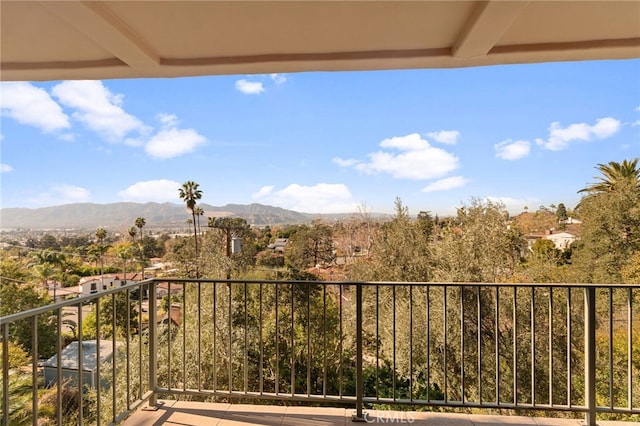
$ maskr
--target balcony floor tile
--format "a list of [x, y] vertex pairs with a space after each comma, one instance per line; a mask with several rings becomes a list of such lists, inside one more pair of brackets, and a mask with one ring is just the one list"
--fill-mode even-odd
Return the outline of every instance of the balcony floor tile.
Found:
[[[286, 406], [192, 402], [184, 401], [162, 400], [157, 410], [138, 410], [122, 423], [122, 426], [237, 426], [243, 425], [256, 426], [273, 426], [277, 425], [294, 426], [355, 426], [359, 424], [351, 421], [354, 409], [326, 407]], [[421, 426], [479, 426], [500, 425], [523, 426], [581, 426], [585, 421], [576, 419], [538, 418], [515, 416], [483, 415], [452, 413], [365, 410], [365, 418], [368, 424], [378, 425], [391, 424]], [[598, 426], [632, 426], [633, 422], [598, 422]]]

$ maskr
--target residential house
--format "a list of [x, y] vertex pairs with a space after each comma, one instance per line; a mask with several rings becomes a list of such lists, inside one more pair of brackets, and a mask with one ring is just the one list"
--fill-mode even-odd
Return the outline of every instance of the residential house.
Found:
[[577, 239], [576, 235], [566, 232], [553, 233], [553, 231], [549, 231], [547, 235], [543, 238], [553, 241], [557, 249], [562, 250], [569, 248], [572, 243]]
[[125, 274], [105, 274], [101, 276], [84, 277], [80, 279], [78, 290], [79, 296], [93, 294], [116, 287], [120, 287], [129, 284], [141, 281], [143, 276], [139, 273], [126, 274], [126, 280], [125, 278]]
[[[78, 386], [80, 370], [80, 349], [78, 340], [69, 344], [61, 351], [59, 360], [57, 354], [47, 360], [43, 364], [45, 386], [53, 386], [57, 381], [57, 367], [60, 359], [61, 374], [62, 382], [70, 386]], [[96, 340], [82, 341], [82, 385], [94, 388], [98, 385], [98, 345]], [[101, 365], [110, 363], [113, 356], [113, 342], [108, 340], [101, 340], [99, 350], [100, 359], [99, 361]]]
[[275, 238], [277, 239], [273, 243], [268, 245], [267, 248], [277, 253], [284, 253], [285, 247], [288, 242], [288, 238]]
[[169, 295], [169, 293], [174, 294], [178, 294], [182, 293], [183, 289], [183, 284], [179, 283], [172, 283], [170, 284], [166, 282], [162, 282], [157, 284], [156, 291], [158, 299]]

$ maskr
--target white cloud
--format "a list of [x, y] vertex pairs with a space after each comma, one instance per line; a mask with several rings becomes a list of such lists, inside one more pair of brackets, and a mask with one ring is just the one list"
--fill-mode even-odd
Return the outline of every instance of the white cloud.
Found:
[[236, 89], [243, 93], [248, 94], [260, 94], [265, 90], [262, 82], [249, 81], [244, 79], [236, 81], [235, 85]]
[[557, 122], [553, 122], [549, 128], [549, 138], [546, 140], [540, 139], [536, 139], [537, 144], [549, 150], [558, 151], [568, 148], [569, 144], [574, 141], [589, 141], [593, 138], [602, 139], [610, 137], [620, 129], [621, 125], [620, 121], [611, 117], [599, 118], [593, 126], [586, 123], [576, 123], [564, 128]]
[[163, 127], [173, 127], [177, 126], [178, 122], [178, 119], [176, 115], [172, 114], [162, 113], [158, 113], [156, 116], [157, 120], [161, 123]]
[[125, 201], [140, 202], [166, 202], [175, 201], [178, 197], [178, 190], [181, 186], [178, 182], [166, 179], [154, 180], [138, 182], [121, 191], [117, 195]]
[[145, 147], [147, 154], [155, 158], [165, 159], [179, 156], [192, 152], [198, 147], [206, 142], [206, 138], [192, 129], [180, 129], [173, 128], [162, 130], [153, 136], [147, 143]]
[[284, 83], [288, 80], [287, 76], [283, 74], [273, 73], [274, 74], [270, 74], [271, 79], [275, 82], [275, 84], [279, 85]]
[[285, 188], [277, 191], [271, 186], [262, 187], [259, 191], [253, 194], [252, 198], [258, 202], [292, 210], [300, 212], [315, 213], [348, 213], [357, 211], [358, 204], [353, 201], [352, 196], [347, 186], [343, 184], [334, 184], [320, 183], [313, 186], [304, 186], [296, 184], [292, 184]]
[[342, 167], [349, 167], [354, 165], [358, 163], [358, 161], [354, 159], [343, 159], [338, 157], [334, 157], [332, 160], [333, 163], [338, 165]]
[[50, 96], [44, 89], [36, 87], [29, 83], [23, 82], [5, 82], [0, 85], [0, 110], [2, 115], [12, 118], [22, 124], [33, 126], [45, 132], [50, 132], [70, 128], [70, 124], [68, 116], [64, 113], [62, 109]]
[[433, 147], [418, 134], [414, 133], [403, 137], [395, 137], [383, 140], [379, 145], [384, 148], [391, 148], [404, 152], [400, 153], [381, 151], [368, 153], [369, 163], [359, 162], [353, 165], [356, 169], [365, 173], [377, 173], [382, 172], [390, 174], [394, 178], [401, 179], [424, 180], [442, 177], [458, 168], [458, 158], [452, 154], [442, 149]]
[[606, 117], [597, 120], [595, 125], [591, 127], [591, 131], [595, 136], [596, 138], [601, 139], [607, 138], [612, 136], [617, 133], [621, 126], [621, 122], [618, 120], [610, 117]]
[[429, 192], [444, 191], [465, 186], [470, 180], [460, 176], [454, 176], [439, 180], [428, 185], [422, 189], [422, 192]]
[[109, 141], [118, 142], [130, 132], [146, 133], [150, 130], [137, 118], [123, 110], [122, 105], [123, 94], [113, 94], [105, 87], [101, 81], [65, 81], [53, 87], [52, 92], [64, 106], [77, 110], [72, 114], [73, 118], [83, 123]]
[[52, 185], [49, 191], [40, 194], [36, 197], [28, 200], [31, 204], [38, 205], [60, 205], [64, 204], [88, 202], [90, 201], [90, 190], [72, 185], [63, 184], [61, 185]]
[[54, 193], [62, 197], [62, 199], [67, 200], [64, 202], [69, 202], [73, 203], [89, 201], [90, 197], [90, 193], [87, 189], [75, 186], [69, 185], [57, 185], [52, 187]]
[[496, 152], [496, 157], [506, 160], [515, 160], [520, 159], [529, 155], [530, 151], [530, 142], [522, 140], [516, 141], [509, 139], [504, 141], [494, 145], [494, 148]]
[[13, 167], [8, 164], [2, 163], [0, 163], [0, 171], [1, 173], [5, 173], [10, 172], [14, 170]]
[[259, 191], [253, 194], [252, 195], [253, 198], [258, 199], [268, 196], [273, 192], [274, 186], [263, 186]]
[[443, 131], [436, 132], [430, 132], [425, 135], [429, 137], [440, 143], [451, 145], [455, 145], [460, 135], [460, 132], [455, 130], [451, 131]]

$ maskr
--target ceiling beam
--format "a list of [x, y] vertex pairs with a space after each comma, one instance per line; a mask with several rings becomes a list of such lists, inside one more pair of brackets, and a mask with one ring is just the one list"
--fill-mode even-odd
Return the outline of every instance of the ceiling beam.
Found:
[[160, 66], [160, 57], [148, 44], [102, 2], [98, 1], [75, 1], [53, 2], [41, 1], [40, 5], [56, 16], [70, 25], [132, 68], [146, 68]]
[[478, 2], [469, 18], [462, 28], [456, 41], [453, 45], [451, 51], [453, 57], [458, 58], [469, 58], [485, 56], [497, 43], [515, 20], [524, 10], [528, 5], [530, 1], [504, 1], [489, 0]]

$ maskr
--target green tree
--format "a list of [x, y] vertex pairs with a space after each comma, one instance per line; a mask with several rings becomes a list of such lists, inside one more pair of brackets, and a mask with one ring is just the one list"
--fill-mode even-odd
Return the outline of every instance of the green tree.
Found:
[[121, 242], [112, 247], [111, 249], [117, 259], [118, 258], [122, 263], [123, 278], [126, 282], [127, 266], [127, 262], [134, 258], [134, 249], [131, 243], [127, 242]]
[[631, 284], [640, 284], [640, 251], [636, 251], [630, 258], [626, 265], [622, 267], [621, 273], [624, 283]]
[[[49, 296], [32, 285], [3, 280], [0, 290], [0, 316], [5, 316], [24, 311], [49, 304], [50, 300]], [[46, 315], [39, 315], [37, 327], [38, 329], [38, 356], [41, 358], [47, 358], [55, 352], [56, 342], [56, 329], [49, 324], [50, 318]], [[9, 325], [9, 332], [10, 340], [19, 345], [29, 352], [32, 350], [32, 325], [30, 319], [26, 319], [17, 321]], [[10, 304], [5, 302], [10, 300]]]
[[45, 249], [38, 252], [32, 252], [31, 256], [32, 262], [30, 263], [32, 275], [36, 278], [43, 289], [48, 290], [51, 279], [54, 280], [54, 301], [56, 297], [56, 289], [59, 283], [63, 282], [66, 274], [67, 266], [67, 259], [64, 254], [50, 249]]
[[579, 210], [582, 222], [581, 238], [575, 244], [572, 256], [572, 266], [576, 271], [578, 280], [586, 282], [611, 283], [620, 283], [623, 279], [621, 274], [622, 268], [629, 264], [634, 253], [640, 250], [640, 190], [629, 185], [609, 192], [605, 192], [583, 198], [580, 203]]
[[202, 198], [202, 192], [199, 188], [199, 184], [195, 182], [191, 181], [186, 181], [179, 190], [179, 196], [185, 203], [187, 207], [192, 213], [192, 219], [194, 235], [195, 255], [197, 259], [198, 256], [198, 244], [196, 222], [196, 202]]
[[558, 259], [560, 250], [557, 249], [554, 242], [545, 238], [541, 238], [534, 242], [532, 248], [532, 252], [539, 256], [550, 258]]
[[567, 219], [568, 217], [567, 210], [564, 204], [563, 203], [559, 203], [556, 210], [556, 217], [558, 221], [562, 221]]
[[[236, 274], [255, 264], [255, 235], [251, 230], [245, 219], [241, 218], [223, 217], [224, 218], [209, 217], [207, 226], [220, 232], [207, 233], [204, 240], [206, 242], [201, 249], [201, 255], [206, 273], [215, 276], [224, 274], [229, 278], [233, 269]], [[242, 242], [242, 249], [240, 253], [232, 253], [231, 248], [232, 238], [240, 238]]]
[[599, 181], [577, 192], [586, 193], [576, 208], [582, 220], [582, 236], [576, 247], [572, 256], [573, 267], [577, 270], [577, 278], [581, 281], [607, 283], [618, 283], [623, 281], [621, 271], [629, 262], [635, 252], [640, 250], [640, 170], [637, 166], [638, 158], [631, 160], [624, 160], [621, 164], [613, 161], [606, 164], [598, 164], [597, 170], [603, 175], [595, 178]]
[[109, 297], [104, 297], [99, 300], [99, 319], [98, 318], [98, 312], [97, 303], [93, 305], [92, 309], [83, 320], [82, 327], [82, 331], [84, 339], [95, 339], [98, 335], [98, 330], [97, 323], [99, 321], [100, 338], [114, 338], [113, 326], [115, 317], [115, 337], [128, 337], [126, 333], [128, 323], [130, 334], [136, 334], [138, 327], [138, 315], [135, 306], [135, 302], [127, 298], [126, 292], [121, 292]]
[[285, 248], [285, 263], [296, 270], [303, 270], [320, 264], [325, 265], [331, 264], [334, 259], [334, 250], [331, 227], [318, 221], [314, 221], [310, 226], [305, 225], [301, 225], [294, 234], [292, 234]]
[[429, 211], [420, 211], [417, 217], [418, 223], [422, 230], [425, 236], [428, 238], [432, 235], [434, 229], [435, 223]]
[[640, 188], [640, 168], [638, 168], [638, 158], [631, 160], [624, 159], [621, 163], [612, 161], [607, 164], [598, 164], [597, 169], [602, 176], [593, 177], [598, 181], [578, 191], [578, 193], [586, 193], [589, 195], [606, 193], [618, 190], [622, 188], [630, 186], [638, 191]]
[[25, 282], [29, 277], [27, 270], [22, 263], [18, 260], [18, 256], [12, 256], [8, 255], [5, 250], [0, 258], [0, 275], [4, 280], [20, 282]]
[[398, 197], [395, 202], [395, 215], [392, 220], [372, 228], [370, 249], [367, 257], [358, 258], [351, 269], [351, 278], [356, 280], [375, 281], [430, 281], [432, 277], [432, 260], [429, 236], [425, 234], [425, 227], [426, 217], [420, 220], [412, 220], [409, 215], [409, 210]]
[[440, 281], [463, 282], [484, 282], [488, 283], [508, 280], [520, 262], [521, 256], [525, 249], [526, 243], [523, 235], [517, 228], [507, 226], [505, 209], [503, 205], [488, 200], [484, 201], [473, 199], [470, 205], [459, 208], [457, 214], [456, 223], [442, 230], [438, 236], [438, 243], [434, 246], [435, 278]]

